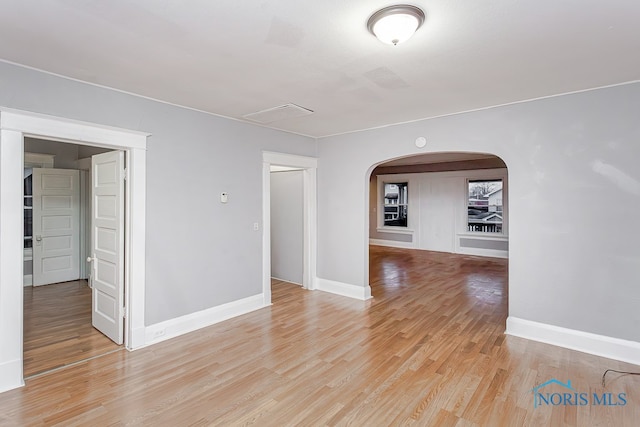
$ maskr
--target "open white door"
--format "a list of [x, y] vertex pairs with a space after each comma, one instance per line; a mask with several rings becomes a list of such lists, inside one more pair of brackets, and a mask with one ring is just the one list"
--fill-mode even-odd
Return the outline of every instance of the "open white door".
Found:
[[39, 168], [33, 168], [33, 285], [36, 286], [79, 279], [79, 172], [74, 170]]
[[114, 151], [92, 156], [91, 227], [91, 253], [92, 271], [91, 275], [92, 297], [92, 325], [119, 345], [123, 343], [124, 307], [124, 152]]

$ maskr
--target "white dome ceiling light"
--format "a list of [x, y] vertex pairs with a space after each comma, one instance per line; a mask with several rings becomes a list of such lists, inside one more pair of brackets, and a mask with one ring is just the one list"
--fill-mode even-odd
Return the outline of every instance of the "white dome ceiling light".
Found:
[[405, 41], [410, 38], [423, 23], [425, 19], [425, 14], [420, 8], [410, 5], [397, 5], [384, 8], [374, 13], [369, 19], [367, 24], [368, 30], [384, 43], [389, 44], [396, 45]]

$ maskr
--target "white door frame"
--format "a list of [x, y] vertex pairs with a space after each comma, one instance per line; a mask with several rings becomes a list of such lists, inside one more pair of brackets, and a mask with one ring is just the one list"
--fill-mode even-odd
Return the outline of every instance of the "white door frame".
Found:
[[303, 185], [304, 191], [303, 204], [303, 288], [310, 290], [316, 290], [317, 264], [317, 192], [316, 188], [317, 158], [296, 155], [263, 151], [263, 158], [263, 293], [265, 306], [271, 304], [271, 265], [270, 198], [270, 182], [271, 166], [285, 166], [303, 169]]
[[144, 346], [145, 254], [146, 164], [146, 140], [149, 134], [103, 126], [94, 124], [0, 107], [0, 321], [0, 392], [24, 385], [23, 374], [23, 212], [23, 170], [24, 136], [47, 139], [76, 144], [102, 147], [125, 151], [128, 178], [126, 182], [125, 243], [126, 258], [125, 275], [126, 310], [125, 327], [125, 347], [130, 350]]

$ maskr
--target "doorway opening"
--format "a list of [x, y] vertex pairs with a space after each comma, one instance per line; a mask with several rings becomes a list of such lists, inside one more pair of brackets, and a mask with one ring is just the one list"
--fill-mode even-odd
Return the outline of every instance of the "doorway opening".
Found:
[[[284, 274], [291, 281], [300, 280], [299, 284], [304, 288], [310, 290], [315, 289], [316, 267], [316, 220], [317, 216], [316, 205], [316, 181], [317, 159], [309, 157], [269, 152], [263, 152], [263, 293], [265, 306], [271, 304], [273, 271], [279, 275]], [[288, 253], [296, 248], [290, 246], [296, 241], [301, 254], [296, 254], [296, 260], [288, 264], [286, 260], [281, 263], [277, 261], [287, 254], [279, 253], [272, 258], [272, 244], [277, 245], [277, 249], [284, 249]], [[291, 207], [277, 206], [273, 212], [277, 217], [272, 218], [272, 187], [272, 173], [289, 173], [276, 178], [278, 189], [274, 189], [274, 195], [279, 202], [292, 202]], [[302, 217], [298, 219], [297, 230], [287, 233], [286, 224], [290, 216], [296, 217], [301, 213]], [[287, 188], [295, 190], [297, 200], [287, 198], [285, 194], [279, 199], [281, 190], [287, 192]], [[272, 225], [279, 236], [272, 239]], [[272, 270], [272, 260], [276, 262]]]
[[89, 260], [93, 259], [91, 246], [92, 226], [91, 194], [92, 190], [92, 159], [95, 155], [115, 151], [110, 149], [24, 137], [24, 267], [24, 307], [23, 354], [25, 379], [60, 367], [113, 352], [121, 348], [121, 344], [101, 332], [93, 323], [91, 276], [93, 269]]
[[[466, 272], [459, 282], [468, 287], [454, 291], [467, 295], [473, 293], [487, 297], [492, 294], [500, 308], [506, 310], [508, 249], [509, 237], [508, 178], [506, 163], [496, 156], [484, 153], [449, 152], [424, 154], [395, 159], [374, 165], [370, 170], [368, 215], [369, 227], [367, 275], [374, 297], [382, 297], [407, 290], [423, 277], [441, 267]], [[433, 266], [429, 272], [419, 270], [428, 265]], [[479, 291], [471, 293], [471, 287]]]
[[123, 215], [126, 221], [124, 245], [127, 260], [123, 264], [126, 301], [125, 306], [124, 344], [127, 349], [134, 349], [144, 345], [145, 210], [146, 142], [147, 134], [38, 114], [6, 109], [1, 109], [0, 114], [0, 226], [3, 232], [0, 251], [0, 346], [4, 349], [0, 356], [0, 392], [24, 385], [23, 356], [24, 260], [24, 137], [126, 152], [126, 165], [127, 173], [125, 201], [127, 208]]
[[271, 203], [270, 213], [271, 265], [272, 291], [277, 287], [293, 284], [303, 286], [303, 276], [304, 214], [303, 210], [304, 202], [304, 170], [299, 168], [271, 165], [270, 189]]

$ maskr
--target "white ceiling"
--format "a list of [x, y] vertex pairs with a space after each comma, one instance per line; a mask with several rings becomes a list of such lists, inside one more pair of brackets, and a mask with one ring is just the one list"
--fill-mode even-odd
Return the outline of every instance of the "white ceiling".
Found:
[[247, 114], [289, 103], [313, 110], [313, 115], [284, 119], [267, 125], [278, 129], [318, 137], [619, 83], [640, 79], [640, 0], [475, 0], [414, 0], [427, 14], [425, 25], [409, 41], [396, 47], [383, 44], [366, 31], [366, 21], [373, 12], [394, 2], [378, 0], [189, 0], [42, 0], [35, 2], [20, 0], [0, 0], [0, 58], [50, 72], [241, 120]]

